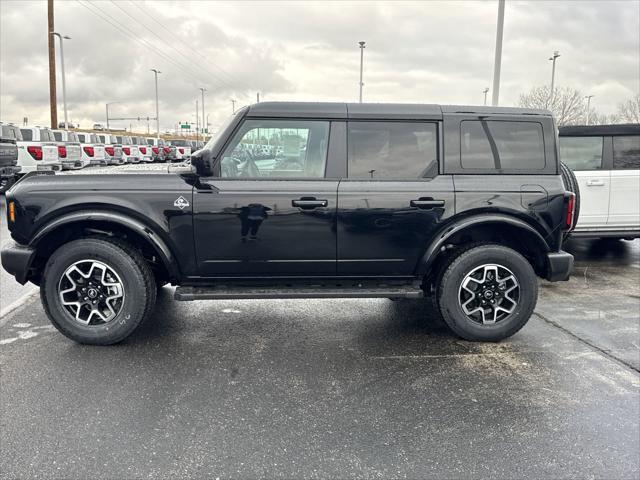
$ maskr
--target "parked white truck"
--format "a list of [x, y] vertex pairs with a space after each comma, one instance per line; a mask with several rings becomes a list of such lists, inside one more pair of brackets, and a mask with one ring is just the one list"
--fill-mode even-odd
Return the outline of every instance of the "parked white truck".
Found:
[[82, 156], [82, 148], [76, 133], [72, 131], [64, 130], [52, 130], [53, 135], [58, 147], [58, 155], [61, 162], [63, 170], [80, 169], [88, 165], [88, 162], [83, 161]]
[[81, 144], [82, 150], [82, 159], [85, 163], [88, 161], [90, 165], [107, 165], [104, 146], [96, 134], [87, 132], [78, 132], [77, 134]]
[[18, 150], [18, 164], [21, 168], [21, 174], [25, 174], [34, 171], [53, 171], [58, 172], [62, 170], [62, 164], [58, 155], [58, 146], [52, 132], [49, 128], [36, 126], [34, 127], [21, 127], [20, 130], [22, 136], [22, 140], [17, 142]]

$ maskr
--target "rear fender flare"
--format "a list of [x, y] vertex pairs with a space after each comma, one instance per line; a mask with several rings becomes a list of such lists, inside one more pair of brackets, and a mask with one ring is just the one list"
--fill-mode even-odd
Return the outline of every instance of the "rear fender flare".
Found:
[[442, 249], [447, 243], [452, 236], [472, 227], [479, 225], [496, 224], [507, 224], [525, 231], [534, 237], [541, 250], [546, 253], [551, 250], [548, 244], [541, 234], [530, 225], [522, 220], [508, 215], [491, 214], [489, 215], [481, 215], [470, 217], [466, 217], [448, 225], [437, 234], [435, 239], [428, 247], [418, 263], [416, 273], [419, 275], [425, 275]]

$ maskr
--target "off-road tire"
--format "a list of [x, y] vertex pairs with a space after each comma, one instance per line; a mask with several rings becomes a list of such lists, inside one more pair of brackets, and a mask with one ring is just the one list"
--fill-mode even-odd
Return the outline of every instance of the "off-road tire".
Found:
[[[538, 291], [537, 277], [531, 265], [524, 257], [514, 250], [500, 245], [488, 244], [467, 249], [452, 257], [437, 287], [437, 301], [443, 319], [453, 332], [466, 340], [475, 341], [488, 341], [495, 342], [511, 336], [521, 329], [527, 322], [531, 316], [537, 303]], [[476, 268], [488, 264], [496, 264], [501, 265], [509, 269], [517, 279], [520, 288], [519, 299], [514, 311], [494, 324], [486, 324], [476, 323], [466, 315], [462, 308], [459, 298], [461, 285], [465, 277]]]
[[[40, 288], [41, 300], [46, 313], [53, 325], [63, 334], [78, 343], [96, 345], [110, 345], [122, 341], [134, 332], [150, 314], [154, 307], [157, 293], [154, 276], [150, 268], [140, 253], [131, 245], [121, 240], [103, 237], [78, 239], [63, 245], [52, 254], [45, 267]], [[121, 308], [114, 318], [100, 325], [84, 325], [75, 320], [62, 305], [59, 294], [60, 281], [67, 268], [80, 260], [91, 260], [104, 263], [117, 273], [123, 285], [124, 297]]]

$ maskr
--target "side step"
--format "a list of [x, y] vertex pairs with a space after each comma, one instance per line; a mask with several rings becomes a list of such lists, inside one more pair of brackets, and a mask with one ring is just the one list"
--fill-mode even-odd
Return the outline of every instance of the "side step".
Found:
[[271, 288], [247, 286], [190, 287], [178, 287], [175, 291], [175, 300], [182, 301], [227, 299], [297, 299], [328, 298], [420, 298], [424, 296], [423, 290], [416, 286], [406, 285], [408, 286], [351, 287], [336, 287], [302, 286], [275, 288]]

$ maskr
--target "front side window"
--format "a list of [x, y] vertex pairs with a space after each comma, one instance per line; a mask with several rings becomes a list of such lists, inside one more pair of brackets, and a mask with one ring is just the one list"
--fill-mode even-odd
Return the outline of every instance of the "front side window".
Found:
[[640, 169], [640, 136], [618, 136], [613, 138], [613, 169]]
[[221, 164], [221, 177], [226, 178], [287, 177], [310, 178], [324, 178], [329, 132], [329, 122], [323, 121], [288, 120], [247, 120], [236, 134], [222, 157]]
[[348, 179], [380, 179], [384, 180], [401, 179], [417, 179], [437, 174], [437, 128], [435, 123], [417, 122], [387, 122], [365, 121], [351, 121], [348, 125]]
[[560, 151], [560, 159], [572, 169], [577, 171], [594, 170], [601, 169], [603, 160], [603, 137], [599, 136], [594, 136], [590, 137], [560, 137], [559, 141]]
[[479, 170], [543, 170], [546, 164], [545, 159], [543, 133], [541, 123], [526, 122], [471, 120], [461, 122], [461, 165], [462, 169]]

